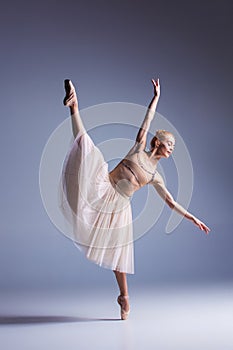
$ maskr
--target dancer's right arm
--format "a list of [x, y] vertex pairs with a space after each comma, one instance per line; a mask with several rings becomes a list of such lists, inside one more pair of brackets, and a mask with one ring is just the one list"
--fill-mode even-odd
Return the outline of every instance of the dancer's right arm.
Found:
[[145, 148], [146, 146], [147, 135], [150, 125], [151, 121], [153, 120], [157, 105], [160, 95], [160, 86], [159, 79], [156, 80], [152, 79], [152, 83], [154, 88], [154, 95], [148, 107], [146, 115], [140, 128], [136, 138], [136, 142], [140, 144]]

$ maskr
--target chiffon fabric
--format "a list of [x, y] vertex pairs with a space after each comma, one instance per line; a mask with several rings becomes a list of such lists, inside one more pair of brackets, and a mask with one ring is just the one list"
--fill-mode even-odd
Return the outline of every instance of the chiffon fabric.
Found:
[[94, 144], [87, 132], [78, 134], [71, 146], [67, 154], [63, 165], [59, 190], [59, 205], [69, 229], [69, 237], [73, 240], [75, 244], [86, 256], [91, 261], [103, 267], [127, 273], [134, 274], [134, 256], [132, 218], [132, 213], [130, 200], [131, 198], [124, 194], [113, 182], [109, 174], [108, 165], [99, 149]]

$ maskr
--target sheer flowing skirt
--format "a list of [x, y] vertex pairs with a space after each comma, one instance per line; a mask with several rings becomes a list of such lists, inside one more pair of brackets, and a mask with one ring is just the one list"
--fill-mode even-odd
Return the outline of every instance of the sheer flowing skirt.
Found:
[[85, 253], [86, 257], [95, 263], [103, 267], [122, 272], [130, 273], [134, 273], [134, 256], [132, 218], [132, 214], [130, 198], [119, 192], [113, 184], [108, 171], [108, 166], [100, 150], [94, 144], [87, 132], [77, 135], [65, 159], [62, 171], [59, 193], [59, 205], [67, 223], [70, 227], [70, 237], [78, 248]]

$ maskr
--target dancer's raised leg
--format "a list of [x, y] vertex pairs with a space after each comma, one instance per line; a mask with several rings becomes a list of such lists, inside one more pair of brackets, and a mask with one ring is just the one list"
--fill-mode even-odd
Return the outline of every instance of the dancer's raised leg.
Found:
[[85, 129], [82, 122], [79, 111], [77, 95], [75, 89], [75, 88], [71, 81], [71, 80], [66, 80], [65, 79], [64, 84], [66, 95], [63, 101], [64, 105], [70, 108], [70, 113], [72, 121], [72, 129], [74, 137], [76, 138], [77, 134], [80, 133], [80, 135], [85, 132]]
[[127, 277], [126, 273], [123, 273], [118, 271], [114, 271], [119, 288], [120, 292], [120, 295], [119, 295], [117, 300], [119, 304], [121, 307], [121, 319], [125, 320], [128, 316], [130, 311], [129, 300], [128, 292]]

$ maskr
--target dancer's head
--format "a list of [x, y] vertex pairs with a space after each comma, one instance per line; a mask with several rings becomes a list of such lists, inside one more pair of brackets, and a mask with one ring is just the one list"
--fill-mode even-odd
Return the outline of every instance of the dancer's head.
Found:
[[170, 132], [165, 130], [160, 130], [157, 130], [155, 135], [152, 139], [150, 143], [151, 149], [152, 150], [156, 149], [156, 155], [158, 155], [162, 157], [168, 158], [173, 151], [174, 149], [175, 143], [175, 139], [174, 135]]

